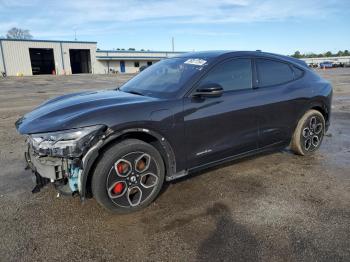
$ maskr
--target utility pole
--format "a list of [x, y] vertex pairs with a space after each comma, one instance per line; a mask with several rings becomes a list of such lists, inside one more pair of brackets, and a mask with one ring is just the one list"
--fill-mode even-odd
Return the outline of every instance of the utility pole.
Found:
[[172, 52], [174, 52], [174, 37], [172, 37]]
[[74, 37], [75, 41], [77, 41], [76, 32], [76, 28], [74, 31]]

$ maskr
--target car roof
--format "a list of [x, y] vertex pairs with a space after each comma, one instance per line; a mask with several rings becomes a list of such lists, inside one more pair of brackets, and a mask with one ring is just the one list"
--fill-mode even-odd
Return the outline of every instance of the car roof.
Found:
[[214, 59], [239, 56], [252, 56], [268, 58], [273, 58], [278, 59], [297, 64], [304, 67], [307, 67], [307, 65], [304, 61], [291, 57], [272, 53], [257, 51], [234, 51], [220, 50], [217, 50], [213, 51], [206, 51], [194, 52], [184, 53], [180, 55], [174, 57], [188, 58], [188, 59], [192, 58], [210, 60], [214, 60]]

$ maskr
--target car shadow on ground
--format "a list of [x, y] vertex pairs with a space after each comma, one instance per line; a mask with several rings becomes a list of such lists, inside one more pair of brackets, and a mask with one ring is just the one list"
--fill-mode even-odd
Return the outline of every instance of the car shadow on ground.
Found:
[[259, 245], [253, 234], [250, 233], [249, 230], [242, 225], [234, 221], [231, 216], [229, 208], [224, 204], [219, 202], [214, 204], [213, 206], [207, 209], [206, 215], [214, 219], [215, 221], [215, 228], [208, 238], [203, 240], [199, 246], [197, 258], [200, 261], [258, 261]]

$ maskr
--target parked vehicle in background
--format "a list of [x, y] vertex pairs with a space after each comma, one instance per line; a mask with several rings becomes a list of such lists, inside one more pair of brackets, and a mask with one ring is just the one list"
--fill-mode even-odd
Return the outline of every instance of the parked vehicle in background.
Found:
[[312, 68], [317, 68], [318, 66], [318, 64], [316, 63], [310, 63], [308, 66]]
[[69, 94], [50, 100], [19, 119], [16, 123], [17, 130], [27, 137], [26, 161], [35, 174], [37, 180], [36, 193], [45, 184], [52, 182], [60, 192], [80, 195], [82, 199], [93, 196], [100, 205], [113, 212], [124, 213], [138, 210], [150, 204], [158, 195], [164, 182], [176, 179], [202, 169], [235, 159], [284, 148], [289, 145], [295, 154], [304, 155], [311, 154], [319, 148], [330, 121], [332, 90], [330, 83], [323, 79], [303, 61], [294, 58], [262, 52], [215, 51], [188, 53], [156, 63], [131, 79], [120, 88], [113, 90]]
[[329, 61], [324, 61], [326, 62], [321, 62], [320, 64], [320, 68], [332, 68], [333, 66], [333, 62]]

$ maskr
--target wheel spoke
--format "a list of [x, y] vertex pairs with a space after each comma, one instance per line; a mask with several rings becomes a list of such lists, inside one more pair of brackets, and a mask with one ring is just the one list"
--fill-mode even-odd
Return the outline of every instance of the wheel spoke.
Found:
[[115, 163], [114, 168], [115, 166], [115, 170], [118, 176], [123, 177], [127, 177], [132, 171], [132, 166], [130, 162], [128, 160], [124, 159], [120, 159]]
[[157, 185], [158, 183], [158, 176], [152, 173], [147, 173], [142, 175], [141, 174], [140, 184], [145, 188], [151, 188]]
[[149, 154], [143, 153], [142, 155], [137, 158], [134, 162], [135, 166], [135, 170], [140, 173], [143, 172], [145, 172], [149, 167], [151, 160], [151, 158]]
[[142, 197], [142, 190], [137, 186], [133, 186], [135, 187], [128, 188], [127, 193], [127, 198], [130, 205], [131, 206], [136, 206], [140, 204]]

